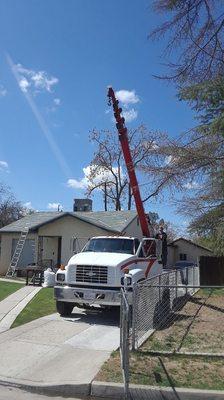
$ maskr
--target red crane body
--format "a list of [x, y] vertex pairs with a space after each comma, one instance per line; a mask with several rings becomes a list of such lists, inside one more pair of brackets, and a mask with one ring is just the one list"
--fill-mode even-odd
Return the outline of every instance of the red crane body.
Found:
[[125, 118], [121, 116], [122, 110], [119, 106], [119, 101], [116, 99], [114, 91], [110, 86], [108, 92], [109, 104], [113, 103], [112, 104], [114, 112], [114, 116], [116, 120], [116, 125], [118, 132], [119, 138], [121, 145], [126, 165], [132, 191], [135, 201], [137, 211], [142, 231], [144, 237], [150, 237], [150, 232], [147, 219], [145, 213], [140, 193], [139, 188], [138, 182], [136, 177], [134, 165], [129, 145], [127, 128], [125, 126]]

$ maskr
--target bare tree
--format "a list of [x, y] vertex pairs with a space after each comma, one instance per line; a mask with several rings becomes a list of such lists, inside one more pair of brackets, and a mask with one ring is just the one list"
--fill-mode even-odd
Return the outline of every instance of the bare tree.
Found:
[[172, 61], [167, 64], [168, 68], [171, 70], [171, 74], [163, 76], [162, 78], [171, 79], [182, 85], [186, 85], [193, 82], [202, 82], [206, 79], [210, 79], [215, 76], [222, 75], [224, 71], [224, 2], [221, 0], [154, 0], [154, 11], [161, 13], [166, 13], [168, 16], [167, 20], [154, 30], [149, 36], [154, 39], [162, 38], [165, 34], [168, 41], [165, 51], [165, 57], [172, 56]]
[[1, 183], [0, 184], [0, 228], [11, 223], [12, 222], [19, 219], [28, 213], [32, 213], [33, 211], [26, 208], [26, 207], [22, 206], [22, 204], [16, 200], [9, 187]]
[[[105, 211], [110, 204], [117, 210], [121, 210], [121, 208], [126, 208], [130, 211], [132, 204], [132, 192], [130, 187], [122, 152], [117, 133], [106, 131], [98, 131], [94, 130], [90, 135], [90, 140], [96, 144], [96, 150], [90, 166], [90, 173], [88, 177], [89, 184], [87, 191], [87, 195], [91, 195], [97, 189], [101, 191], [104, 197], [104, 201]], [[150, 131], [143, 126], [137, 128], [129, 131], [129, 141], [135, 168], [142, 171], [149, 165], [159, 166], [163, 161], [157, 150], [161, 144], [168, 143], [168, 139], [166, 135], [159, 132], [154, 132]], [[152, 197], [158, 195], [159, 191], [155, 176], [151, 175], [150, 180], [147, 176], [147, 183], [144, 187], [145, 198], [142, 201], [147, 201]]]

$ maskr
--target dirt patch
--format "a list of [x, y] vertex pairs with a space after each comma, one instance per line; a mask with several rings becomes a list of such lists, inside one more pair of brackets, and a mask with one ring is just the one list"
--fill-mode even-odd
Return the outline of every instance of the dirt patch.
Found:
[[[224, 321], [224, 290], [214, 290], [216, 291], [205, 290], [197, 293], [194, 297], [189, 300], [181, 310], [174, 313], [166, 328], [155, 332], [138, 351], [130, 353], [130, 383], [141, 384], [156, 386], [181, 387], [216, 390], [224, 390], [224, 358], [175, 355], [167, 356], [151, 356], [150, 350], [161, 351], [173, 351], [201, 353], [205, 352], [211, 354], [224, 353], [224, 343], [223, 339]], [[123, 382], [120, 364], [120, 356], [119, 352], [115, 352], [105, 364], [97, 376], [96, 380], [115, 382]]]
[[153, 336], [142, 346], [142, 350], [174, 351], [202, 353], [224, 353], [224, 343], [223, 339], [224, 321], [224, 292], [216, 290], [214, 293], [206, 291], [200, 291], [191, 299], [186, 304], [181, 311], [173, 313], [171, 317], [171, 323], [168, 322], [167, 327], [161, 330], [155, 332]]

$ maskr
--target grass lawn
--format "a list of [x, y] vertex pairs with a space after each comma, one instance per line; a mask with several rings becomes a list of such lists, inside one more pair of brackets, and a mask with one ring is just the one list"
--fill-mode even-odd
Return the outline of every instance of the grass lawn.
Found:
[[18, 316], [15, 320], [11, 328], [13, 328], [22, 325], [31, 321], [39, 318], [56, 312], [56, 308], [55, 301], [53, 297], [53, 288], [42, 288], [36, 295], [27, 305]]
[[[197, 293], [186, 303], [184, 307], [173, 315], [172, 323], [166, 325], [167, 327], [156, 331], [142, 346], [138, 351], [130, 353], [130, 383], [154, 386], [167, 386], [184, 387], [202, 389], [224, 390], [224, 367], [223, 358], [215, 358], [215, 353], [224, 353], [223, 328], [224, 330], [224, 290], [215, 290], [211, 291], [206, 289]], [[119, 351], [113, 353], [109, 360], [105, 363], [96, 378], [97, 380], [115, 382], [123, 382], [120, 365], [120, 360]], [[149, 351], [166, 351], [170, 352], [177, 351], [184, 352], [203, 353], [207, 352], [213, 355], [212, 357], [200, 356], [192, 356], [179, 354], [165, 355], [152, 355]]]
[[[167, 357], [163, 356], [157, 357], [153, 357], [140, 351], [131, 353], [130, 361], [130, 382], [134, 384], [169, 387], [171, 386], [201, 389], [216, 390], [224, 390], [224, 368], [222, 359], [203, 357], [194, 358], [182, 356], [173, 356]], [[123, 380], [120, 365], [120, 356], [118, 351], [113, 353], [111, 357], [103, 366], [101, 370], [96, 377], [95, 380], [113, 382], [123, 382]]]
[[0, 301], [1, 301], [11, 294], [20, 289], [23, 287], [23, 284], [12, 282], [0, 281]]

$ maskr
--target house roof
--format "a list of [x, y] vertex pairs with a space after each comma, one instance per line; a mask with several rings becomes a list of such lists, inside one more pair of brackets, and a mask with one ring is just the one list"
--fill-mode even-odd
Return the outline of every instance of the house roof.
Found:
[[99, 211], [95, 212], [36, 212], [32, 214], [26, 216], [0, 229], [0, 233], [21, 232], [28, 226], [30, 231], [36, 231], [40, 227], [46, 224], [53, 222], [66, 216], [71, 216], [78, 219], [86, 222], [93, 225], [110, 232], [118, 233], [122, 233], [127, 227], [137, 216], [136, 211]]
[[203, 249], [208, 251], [212, 253], [212, 250], [206, 247], [193, 242], [193, 241], [190, 240], [182, 237], [180, 237], [167, 244], [170, 246], [175, 246], [175, 243], [178, 241], [182, 240], [190, 244]]

